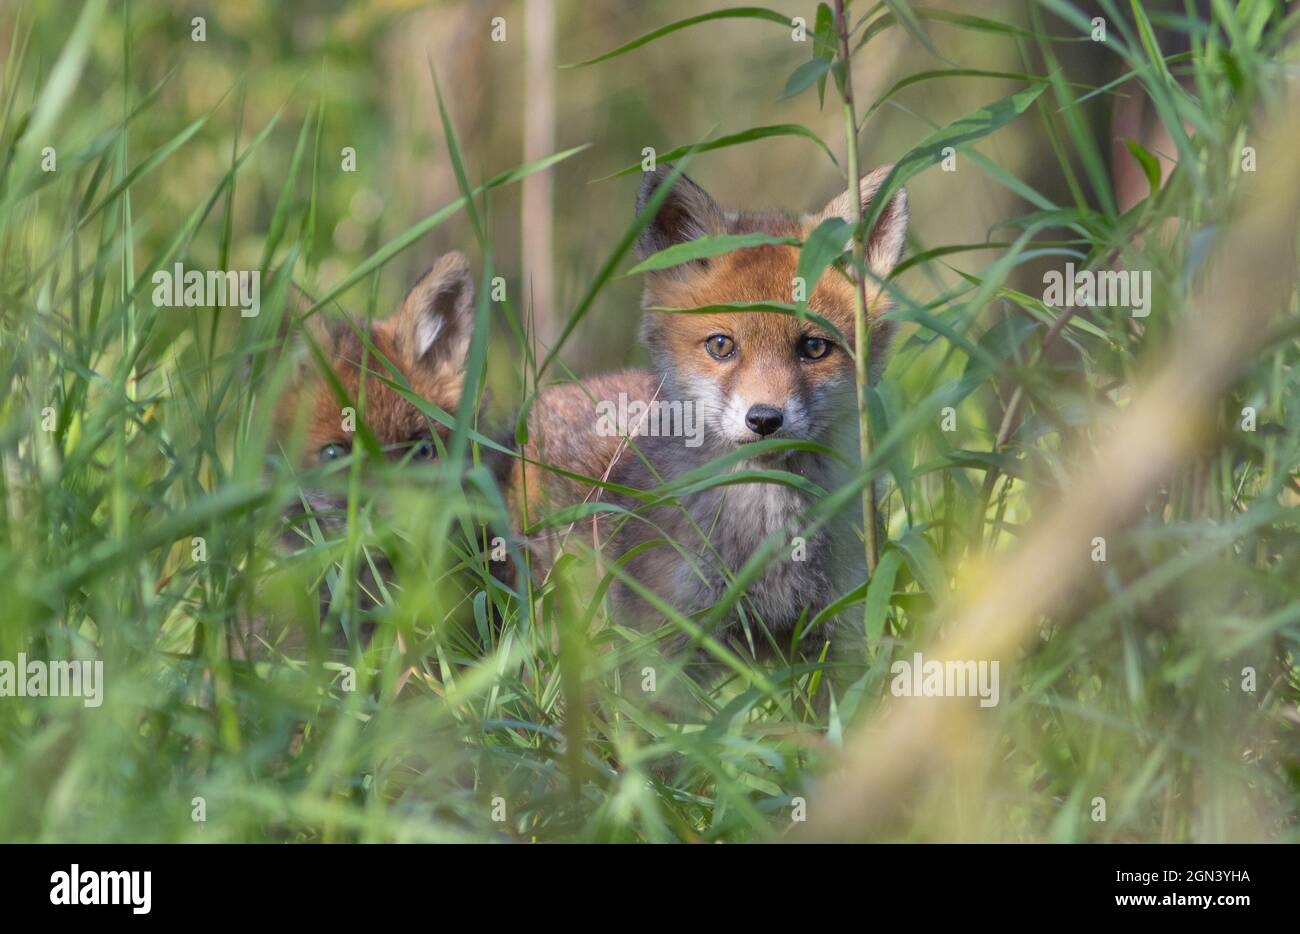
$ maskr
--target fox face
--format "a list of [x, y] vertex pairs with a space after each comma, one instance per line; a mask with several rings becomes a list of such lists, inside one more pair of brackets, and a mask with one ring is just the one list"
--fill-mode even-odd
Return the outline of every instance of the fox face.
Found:
[[467, 260], [457, 251], [444, 256], [420, 278], [392, 315], [371, 325], [367, 334], [372, 351], [353, 328], [345, 324], [325, 324], [317, 315], [306, 324], [346, 398], [342, 399], [311, 355], [306, 354], [292, 387], [281, 399], [278, 420], [282, 430], [291, 430], [297, 419], [306, 419], [301, 467], [325, 466], [351, 453], [355, 438], [355, 420], [345, 417], [344, 407], [359, 404], [364, 369], [371, 372], [365, 380], [363, 411], [358, 411], [386, 456], [392, 460], [430, 460], [436, 456], [435, 433], [445, 439], [447, 428], [431, 422], [418, 408], [374, 374], [390, 377], [388, 369], [375, 353], [381, 354], [403, 375], [415, 394], [447, 411], [455, 411], [461, 398], [466, 356], [473, 327], [474, 288]]
[[[697, 401], [707, 437], [716, 450], [772, 437], [825, 442], [856, 396], [853, 351], [855, 283], [831, 268], [808, 291], [808, 309], [834, 325], [840, 336], [812, 320], [771, 312], [726, 311], [700, 314], [674, 314], [650, 309], [793, 301], [799, 253], [796, 246], [762, 245], [646, 274], [642, 336], [671, 395]], [[843, 193], [816, 214], [725, 212], [694, 182], [682, 175], [637, 244], [642, 259], [664, 248], [705, 236], [757, 232], [803, 240], [827, 218], [851, 219], [851, 192]], [[866, 259], [876, 278], [884, 279], [901, 256], [908, 217], [905, 191], [893, 195], [866, 244]], [[876, 371], [881, 365], [893, 327], [879, 318], [889, 307], [888, 294], [874, 281], [867, 286], [868, 315], [872, 323], [871, 362]], [[864, 213], [892, 168], [886, 165], [860, 180]], [[638, 197], [638, 211], [670, 174], [670, 166], [645, 175]]]

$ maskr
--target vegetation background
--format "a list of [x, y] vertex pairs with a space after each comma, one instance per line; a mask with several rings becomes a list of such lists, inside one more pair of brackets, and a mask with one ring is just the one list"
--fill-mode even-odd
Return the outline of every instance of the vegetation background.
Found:
[[[535, 594], [506, 594], [469, 542], [501, 509], [485, 472], [444, 463], [429, 480], [395, 472], [350, 505], [348, 534], [285, 562], [270, 547], [301, 480], [281, 457], [268, 415], [289, 371], [278, 335], [294, 282], [332, 314], [384, 315], [438, 254], [464, 248], [484, 282], [502, 275], [509, 300], [480, 307], [485, 414], [475, 447], [531, 398], [541, 361], [559, 344], [544, 382], [645, 361], [634, 342], [641, 284], [626, 250], [638, 173], [612, 173], [702, 142], [688, 170], [724, 207], [814, 209], [845, 188], [849, 150], [828, 6], [798, 2], [716, 19], [726, 2], [609, 2], [9, 3], [0, 6], [0, 459], [0, 659], [98, 657], [106, 663], [106, 703], [0, 698], [0, 840], [765, 841], [792, 835], [884, 840], [1295, 840], [1300, 799], [1298, 438], [1294, 204], [1297, 200], [1293, 12], [1283, 2], [849, 4], [859, 165], [898, 163], [912, 203], [909, 258], [892, 282], [904, 327], [889, 369], [869, 397], [875, 453], [861, 476], [889, 475], [888, 538], [876, 575], [843, 605], [867, 636], [860, 658], [775, 668], [751, 664], [703, 693], [713, 713], [705, 724], [669, 724], [626, 699], [617, 678], [617, 653], [638, 637], [554, 583]], [[890, 662], [956, 646], [1003, 661], [1002, 704], [988, 711], [890, 697]], [[229, 658], [224, 626], [256, 605], [313, 620], [321, 580], [338, 595], [329, 623], [354, 635], [346, 651], [243, 662]], [[153, 307], [149, 275], [180, 260], [189, 267], [263, 270], [263, 315]], [[1152, 316], [1044, 306], [1042, 273], [1069, 263], [1152, 271]], [[371, 609], [345, 581], [377, 552], [400, 553], [393, 585]], [[701, 20], [599, 62], [571, 68], [688, 17]], [[354, 638], [360, 621], [381, 624], [369, 645]]]

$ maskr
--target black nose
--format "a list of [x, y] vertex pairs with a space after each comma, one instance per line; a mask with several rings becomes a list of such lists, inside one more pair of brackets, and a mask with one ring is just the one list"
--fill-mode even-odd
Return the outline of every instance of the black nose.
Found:
[[746, 416], [746, 423], [749, 428], [756, 433], [763, 436], [771, 434], [779, 429], [783, 422], [783, 415], [780, 409], [770, 405], [760, 404], [751, 407]]

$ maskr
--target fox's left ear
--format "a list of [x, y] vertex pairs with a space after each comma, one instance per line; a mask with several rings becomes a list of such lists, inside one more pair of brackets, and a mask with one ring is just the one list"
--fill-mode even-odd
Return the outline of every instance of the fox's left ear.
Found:
[[462, 253], [454, 251], [443, 256], [417, 281], [389, 321], [398, 352], [409, 367], [461, 369], [464, 365], [474, 325], [474, 286], [468, 261]]
[[[703, 237], [725, 232], [726, 224], [723, 213], [710, 196], [687, 176], [679, 175], [655, 215], [640, 233], [637, 243], [637, 251], [640, 259], [644, 259], [663, 249]], [[636, 198], [636, 211], [641, 213], [660, 186], [666, 183], [673, 170], [672, 165], [664, 163], [644, 174]], [[702, 260], [673, 267], [665, 271], [670, 275], [677, 276], [692, 268], [705, 265]]]
[[[906, 189], [899, 189], [882, 212], [865, 245], [865, 258], [870, 269], [881, 279], [887, 277], [901, 257], [904, 246], [909, 214]], [[894, 166], [885, 164], [860, 179], [861, 208], [864, 215], [868, 213], [874, 200]], [[852, 222], [852, 191], [846, 191], [834, 199], [818, 214], [809, 219], [808, 227], [810, 231], [829, 218], [838, 218]]]

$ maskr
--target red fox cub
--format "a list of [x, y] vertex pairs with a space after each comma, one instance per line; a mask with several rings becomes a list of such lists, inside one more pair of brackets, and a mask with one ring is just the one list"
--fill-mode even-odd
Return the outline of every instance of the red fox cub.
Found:
[[[847, 349], [815, 321], [774, 312], [726, 311], [683, 314], [650, 310], [770, 302], [791, 303], [800, 249], [790, 245], [762, 245], [646, 273], [641, 338], [651, 355], [652, 369], [611, 374], [543, 391], [534, 408], [526, 457], [627, 488], [647, 491], [765, 438], [810, 441], [844, 452], [850, 464], [858, 462], [855, 369]], [[786, 653], [794, 629], [864, 579], [861, 539], [850, 520], [806, 532], [801, 516], [816, 496], [790, 483], [743, 481], [700, 489], [648, 508], [634, 498], [576, 483], [522, 462], [514, 473], [514, 502], [521, 503], [525, 484], [531, 510], [545, 500], [551, 508], [596, 498], [640, 513], [625, 521], [605, 552], [612, 561], [628, 554], [627, 574], [687, 617], [716, 607], [734, 576], [767, 538], [780, 531], [789, 544], [748, 587], [715, 636], [735, 636], [743, 617], [761, 654]], [[757, 232], [803, 239], [828, 217], [851, 219], [851, 193], [841, 194], [815, 215], [723, 211], [698, 185], [682, 175], [638, 240], [640, 257], [704, 236]], [[851, 478], [853, 469], [822, 453], [784, 448], [744, 458], [727, 470], [785, 470], [830, 492]], [[866, 260], [875, 276], [885, 279], [901, 257], [908, 218], [906, 193], [900, 189], [882, 212], [866, 244]], [[808, 307], [853, 341], [855, 284], [831, 268], [809, 292]], [[881, 368], [893, 326], [879, 317], [890, 307], [889, 296], [873, 279], [867, 286], [873, 373]], [[630, 587], [617, 587], [616, 613], [645, 617], [649, 608]], [[861, 179], [862, 208], [866, 211], [891, 169], [885, 165]], [[664, 166], [645, 175], [636, 201], [639, 211], [671, 172]]]
[[[447, 431], [374, 374], [390, 375], [388, 369], [375, 355], [376, 350], [402, 373], [414, 393], [449, 412], [456, 412], [462, 393], [466, 357], [474, 322], [474, 287], [468, 263], [459, 251], [442, 256], [416, 283], [392, 315], [370, 325], [367, 335], [374, 350], [369, 350], [359, 334], [344, 321], [326, 323], [323, 312], [311, 317], [306, 326], [347, 398], [342, 400], [305, 346], [291, 384], [278, 401], [275, 421], [280, 438], [304, 437], [298, 467], [304, 471], [323, 467], [352, 453], [356, 421], [364, 421], [389, 460], [428, 461], [435, 457], [434, 431], [445, 439]], [[339, 538], [346, 523], [346, 495], [333, 488], [315, 487], [303, 490], [307, 516], [301, 503], [290, 508], [288, 518], [296, 520], [280, 541], [281, 551], [299, 550], [310, 543], [312, 522], [327, 540]], [[290, 655], [301, 652], [305, 630], [298, 619], [287, 622], [283, 632], [268, 632], [269, 622], [259, 617], [241, 622], [232, 636], [232, 654], [246, 658], [271, 646]], [[377, 583], [368, 565], [358, 575], [362, 606], [374, 606]], [[322, 615], [328, 606], [329, 589], [322, 583], [320, 599]], [[371, 371], [365, 378], [364, 409], [360, 408], [362, 369]], [[390, 567], [381, 560], [376, 563], [382, 577]], [[348, 418], [345, 407], [359, 406], [354, 418]]]

